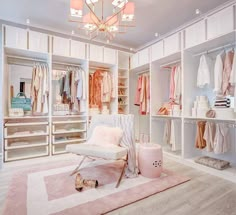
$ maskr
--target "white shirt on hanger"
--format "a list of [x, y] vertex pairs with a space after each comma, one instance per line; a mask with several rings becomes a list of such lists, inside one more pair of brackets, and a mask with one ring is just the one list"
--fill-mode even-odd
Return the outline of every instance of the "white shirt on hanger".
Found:
[[203, 88], [207, 85], [210, 85], [211, 81], [211, 73], [212, 65], [212, 61], [208, 56], [204, 55], [203, 54], [200, 58], [199, 69], [198, 67], [197, 82], [197, 87], [202, 88]]
[[223, 65], [222, 54], [224, 53], [221, 53], [217, 55], [214, 68], [214, 92], [218, 93], [216, 94], [220, 94], [222, 93], [222, 89], [223, 75]]

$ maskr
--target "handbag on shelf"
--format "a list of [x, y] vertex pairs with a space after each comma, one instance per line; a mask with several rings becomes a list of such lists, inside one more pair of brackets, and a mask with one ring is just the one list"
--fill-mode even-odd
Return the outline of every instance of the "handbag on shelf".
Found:
[[11, 108], [20, 108], [24, 110], [25, 111], [31, 111], [31, 99], [26, 97], [26, 95], [25, 94], [21, 92], [22, 93], [18, 93], [17, 96], [12, 98], [11, 101]]

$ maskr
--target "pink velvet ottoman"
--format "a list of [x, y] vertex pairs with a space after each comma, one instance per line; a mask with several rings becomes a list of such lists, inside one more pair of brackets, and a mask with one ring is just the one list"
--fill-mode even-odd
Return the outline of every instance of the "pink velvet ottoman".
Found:
[[160, 145], [151, 143], [148, 143], [144, 144], [140, 144], [139, 148], [138, 157], [138, 164], [141, 175], [148, 178], [156, 178], [161, 176], [162, 170], [163, 159], [162, 148]]

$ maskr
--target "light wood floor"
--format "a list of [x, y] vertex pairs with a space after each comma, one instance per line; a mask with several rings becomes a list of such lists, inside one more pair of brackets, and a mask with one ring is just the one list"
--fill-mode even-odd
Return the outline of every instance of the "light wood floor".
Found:
[[[164, 163], [165, 168], [187, 176], [191, 177], [191, 181], [145, 199], [130, 205], [109, 213], [109, 215], [187, 215], [236, 215], [236, 184], [230, 182], [203, 172], [183, 165], [175, 162], [169, 159], [165, 158]], [[37, 159], [33, 161], [24, 161], [6, 164], [3, 170], [0, 170], [0, 215], [2, 210], [6, 193], [12, 176], [17, 171], [25, 169], [33, 163], [42, 163], [55, 162], [63, 159], [70, 160], [76, 158], [71, 156], [61, 156], [54, 158]]]

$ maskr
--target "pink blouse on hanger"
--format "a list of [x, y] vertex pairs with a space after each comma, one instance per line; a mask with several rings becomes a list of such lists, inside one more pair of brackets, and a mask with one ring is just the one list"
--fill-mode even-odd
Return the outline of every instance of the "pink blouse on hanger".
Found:
[[139, 76], [138, 79], [136, 91], [135, 99], [135, 103], [134, 104], [138, 106], [140, 106], [140, 99], [142, 84], [142, 76]]
[[232, 51], [230, 51], [226, 53], [224, 64], [223, 76], [222, 89], [223, 95], [227, 95], [232, 94], [232, 91], [234, 90], [231, 89], [232, 87], [230, 83], [230, 79], [232, 68], [233, 60], [234, 56], [234, 52]]
[[170, 93], [169, 98], [172, 100], [174, 100], [175, 88], [175, 77], [176, 67], [173, 67], [171, 72], [170, 85]]

